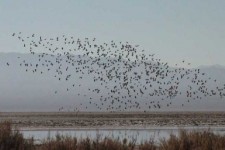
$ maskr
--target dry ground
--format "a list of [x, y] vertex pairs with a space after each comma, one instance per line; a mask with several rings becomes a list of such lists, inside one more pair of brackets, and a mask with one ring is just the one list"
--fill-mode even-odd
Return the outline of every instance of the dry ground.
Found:
[[70, 112], [0, 112], [0, 121], [10, 120], [14, 126], [25, 128], [89, 128], [141, 128], [156, 127], [160, 127], [167, 126], [165, 127], [184, 126], [207, 126], [205, 127], [214, 126], [225, 126], [225, 112], [156, 112], [140, 113], [136, 112], [128, 113], [106, 113], [94, 112], [96, 113], [90, 112], [91, 113], [85, 112], [80, 113]]

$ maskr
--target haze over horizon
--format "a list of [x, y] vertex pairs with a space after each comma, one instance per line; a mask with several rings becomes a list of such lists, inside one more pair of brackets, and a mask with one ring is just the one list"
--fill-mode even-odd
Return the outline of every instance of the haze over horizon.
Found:
[[[74, 111], [74, 107], [75, 108], [79, 106], [79, 111], [99, 111], [95, 106], [89, 106], [89, 109], [87, 110], [83, 106], [80, 106], [82, 102], [84, 106], [88, 105], [88, 99], [83, 96], [77, 96], [78, 93], [82, 93], [96, 98], [93, 98], [93, 101], [97, 100], [98, 95], [87, 92], [88, 87], [89, 88], [93, 89], [97, 88], [104, 92], [104, 88], [100, 85], [87, 78], [88, 76], [83, 75], [84, 80], [78, 80], [74, 77], [69, 83], [65, 80], [66, 81], [59, 81], [54, 77], [54, 70], [47, 71], [45, 66], [39, 67], [39, 73], [34, 73], [31, 68], [26, 72], [27, 67], [23, 66], [21, 67], [20, 65], [23, 60], [30, 64], [35, 64], [38, 62], [32, 54], [6, 53], [0, 53], [0, 67], [2, 71], [0, 75], [0, 111], [4, 112], [5, 111], [58, 111], [59, 107], [64, 107], [64, 111]], [[223, 96], [222, 100], [219, 96], [207, 97], [200, 100], [193, 100], [189, 103], [185, 95], [174, 98], [170, 101], [173, 103], [170, 107], [166, 107], [168, 100], [163, 103], [161, 109], [155, 109], [153, 108], [148, 111], [223, 111], [225, 106], [225, 101]], [[225, 78], [220, 74], [225, 74], [225, 67], [219, 67], [215, 66], [207, 67], [208, 66], [200, 68], [206, 75], [213, 79], [217, 79], [217, 84], [212, 83], [206, 84], [211, 88], [215, 89], [215, 86], [222, 86], [225, 82]], [[82, 84], [82, 87], [76, 87], [69, 90], [71, 91], [66, 91], [66, 88], [71, 87], [71, 85], [69, 85], [75, 81], [76, 85]], [[161, 98], [157, 96], [151, 96], [147, 99], [156, 101]], [[181, 83], [180, 91], [186, 90], [185, 81]], [[145, 97], [140, 97], [139, 104], [144, 104]], [[70, 74], [76, 74], [76, 70], [69, 70]], [[132, 111], [141, 111], [136, 109], [132, 109]], [[182, 103], [186, 104], [182, 107], [180, 106]], [[140, 80], [141, 83], [145, 82], [144, 80]], [[43, 71], [43, 74], [40, 74], [40, 71]], [[103, 92], [105, 96], [108, 94]], [[55, 94], [56, 89], [58, 93]], [[49, 61], [53, 60], [48, 58]], [[193, 88], [197, 88], [194, 85]], [[9, 63], [9, 66], [6, 64]]]
[[18, 1], [4, 0], [0, 2], [0, 66], [1, 70], [0, 77], [0, 111], [18, 111], [23, 110], [30, 111], [55, 111], [63, 107], [67, 110], [73, 111], [84, 110], [92, 111], [101, 110], [123, 110], [127, 111], [146, 110], [185, 110], [189, 111], [210, 110], [223, 110], [225, 106], [225, 63], [225, 1], [221, 0], [202, 0], [196, 1], [192, 0], [150, 1], [146, 0], [140, 1], [133, 1], [117, 0], [113, 1], [103, 0], [96, 1], [88, 0], [81, 1], [75, 0], [42, 0], [36, 1], [22, 0]]

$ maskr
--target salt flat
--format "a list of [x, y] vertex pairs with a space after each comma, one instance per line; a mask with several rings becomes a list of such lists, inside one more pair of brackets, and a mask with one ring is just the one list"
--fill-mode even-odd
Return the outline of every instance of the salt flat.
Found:
[[52, 128], [61, 129], [70, 129], [68, 128], [77, 129], [128, 129], [126, 128], [135, 129], [148, 129], [156, 127], [191, 127], [225, 127], [225, 112], [148, 112], [144, 113], [136, 112], [111, 113], [103, 112], [50, 112], [0, 112], [0, 121], [8, 120], [12, 122], [13, 126], [20, 128], [27, 129], [25, 128], [34, 129]]

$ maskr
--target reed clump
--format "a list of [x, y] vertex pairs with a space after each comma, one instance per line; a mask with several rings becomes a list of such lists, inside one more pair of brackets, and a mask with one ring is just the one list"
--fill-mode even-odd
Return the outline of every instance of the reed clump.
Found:
[[28, 140], [29, 139], [24, 139], [23, 135], [17, 130], [12, 130], [12, 127], [10, 122], [9, 121], [5, 121], [5, 122], [0, 123], [0, 150], [32, 150], [34, 148], [34, 144], [32, 138]]
[[56, 135], [55, 138], [42, 140], [41, 144], [36, 145], [32, 138], [30, 139], [25, 139], [22, 134], [18, 130], [12, 129], [12, 124], [8, 121], [0, 123], [0, 150], [225, 150], [225, 135], [221, 135], [215, 134], [209, 130], [203, 131], [192, 131], [180, 130], [178, 137], [172, 134], [168, 139], [161, 139], [158, 143], [151, 139], [149, 141], [145, 141], [141, 144], [137, 144], [135, 139], [129, 141], [126, 139], [121, 140], [117, 139], [107, 138], [109, 137], [102, 138], [98, 135], [96, 139], [84, 138], [86, 139], [78, 139], [75, 137], [71, 137], [59, 135]]
[[77, 140], [77, 138], [61, 136], [62, 135], [56, 135], [56, 138], [43, 142], [43, 143], [39, 149], [42, 150], [134, 150], [135, 146], [135, 143], [131, 142], [127, 142], [126, 138], [122, 141], [121, 141], [117, 139], [112, 139], [108, 138], [100, 139], [98, 138], [94, 140], [92, 140], [89, 138]]
[[180, 130], [179, 135], [178, 137], [174, 135], [170, 135], [170, 138], [161, 140], [160, 143], [159, 150], [224, 150], [225, 148], [225, 136], [218, 135], [211, 132], [209, 131], [211, 130], [203, 131], [192, 131], [188, 132], [184, 130]]

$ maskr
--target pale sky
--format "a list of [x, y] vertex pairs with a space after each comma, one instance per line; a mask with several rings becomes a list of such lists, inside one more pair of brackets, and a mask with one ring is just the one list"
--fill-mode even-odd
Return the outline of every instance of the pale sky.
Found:
[[49, 37], [53, 37], [61, 34], [71, 35], [82, 38], [87, 37], [95, 37], [100, 41], [105, 42], [113, 40], [120, 41], [127, 41], [134, 44], [138, 44], [149, 53], [155, 53], [156, 57], [160, 58], [165, 62], [169, 62], [170, 66], [180, 62], [184, 59], [189, 62], [191, 62], [193, 67], [204, 65], [212, 65], [219, 64], [225, 66], [225, 0], [160, 0], [0, 0], [0, 52], [26, 52], [17, 40], [11, 37], [12, 32], [22, 32], [28, 35], [34, 33]]

